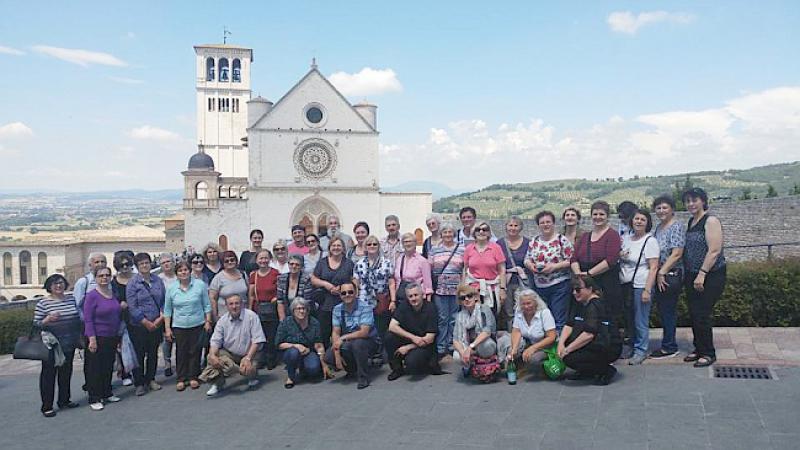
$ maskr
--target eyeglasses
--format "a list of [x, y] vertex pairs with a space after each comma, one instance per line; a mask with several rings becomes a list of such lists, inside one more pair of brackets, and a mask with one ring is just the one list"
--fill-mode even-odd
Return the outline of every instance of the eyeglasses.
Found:
[[277, 252], [280, 251], [286, 251], [286, 247], [273, 247], [273, 251]]
[[312, 238], [313, 239], [307, 239], [305, 242], [308, 244], [312, 244], [316, 242], [317, 242], [317, 240]]
[[192, 264], [202, 264], [205, 262], [202, 260], [194, 260], [193, 259]]
[[371, 242], [370, 243], [366, 243], [365, 246], [370, 247], [375, 247], [379, 246], [379, 243]]
[[489, 232], [490, 230], [490, 228], [486, 227], [478, 227], [480, 228], [476, 228], [476, 232]]
[[340, 295], [344, 296], [348, 296], [356, 294], [354, 290], [348, 290], [346, 291], [340, 291]]
[[475, 294], [465, 294], [467, 295], [462, 295], [458, 296], [458, 299], [464, 301], [462, 300], [474, 298]]
[[302, 265], [301, 264], [296, 262], [289, 262], [288, 265], [290, 266], [294, 266], [298, 267]]
[[227, 258], [223, 261], [226, 263], [236, 263], [237, 261], [237, 259], [235, 258]]
[[298, 306], [293, 309], [297, 310], [301, 310], [303, 311], [307, 310], [307, 308], [303, 306]]

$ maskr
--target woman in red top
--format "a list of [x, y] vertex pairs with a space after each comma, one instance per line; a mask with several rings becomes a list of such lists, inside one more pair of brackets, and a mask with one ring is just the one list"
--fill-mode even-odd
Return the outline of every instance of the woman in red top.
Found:
[[256, 253], [256, 262], [259, 268], [249, 274], [249, 306], [254, 312], [258, 313], [264, 333], [267, 339], [266, 348], [266, 365], [269, 370], [277, 366], [277, 349], [275, 342], [279, 321], [283, 319], [285, 315], [284, 307], [277, 300], [277, 280], [280, 272], [270, 266], [272, 256], [270, 250], [262, 249]]
[[505, 253], [499, 245], [490, 240], [492, 233], [488, 222], [481, 222], [473, 230], [475, 241], [466, 247], [464, 257], [465, 282], [478, 289], [483, 303], [491, 308], [496, 316], [506, 299]]

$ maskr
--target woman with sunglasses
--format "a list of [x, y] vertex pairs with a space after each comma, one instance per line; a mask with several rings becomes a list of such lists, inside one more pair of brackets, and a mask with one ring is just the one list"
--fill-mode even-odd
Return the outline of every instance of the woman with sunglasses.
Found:
[[617, 328], [607, 313], [600, 284], [590, 276], [581, 274], [576, 276], [573, 282], [573, 292], [577, 303], [561, 333], [557, 346], [557, 352], [567, 366], [576, 371], [566, 378], [570, 380], [593, 379], [597, 385], [608, 385], [618, 371], [610, 364], [620, 356], [622, 349], [622, 342]]
[[[458, 299], [461, 305], [461, 309], [456, 316], [453, 335], [454, 359], [461, 363], [464, 377], [468, 376], [470, 367], [473, 365], [475, 358], [489, 359], [497, 356], [498, 345], [496, 341], [496, 322], [492, 310], [486, 305], [480, 303], [479, 291], [471, 285], [461, 284], [457, 290]], [[506, 344], [502, 347], [509, 348], [510, 344]]]
[[274, 269], [280, 274], [287, 273], [289, 272], [288, 261], [289, 256], [288, 247], [285, 241], [280, 238], [273, 246], [274, 259], [270, 262], [269, 266]]
[[[359, 289], [358, 299], [372, 305], [375, 323], [381, 343], [388, 329], [390, 317], [389, 307], [390, 292], [395, 287], [394, 271], [391, 261], [384, 257], [381, 251], [380, 242], [376, 236], [370, 235], [364, 239], [364, 246], [367, 254], [354, 265], [354, 278], [358, 285]], [[382, 349], [379, 349], [379, 357], [383, 360]]]
[[395, 289], [390, 291], [391, 300], [390, 303], [390, 311], [394, 312], [398, 304], [406, 302], [405, 291], [405, 285], [412, 283], [416, 283], [422, 286], [424, 293], [425, 301], [431, 301], [433, 291], [431, 277], [431, 268], [429, 262], [416, 251], [417, 243], [416, 236], [412, 233], [404, 233], [401, 237], [401, 244], [403, 248], [403, 253], [396, 257], [394, 267]]
[[213, 243], [208, 243], [202, 251], [202, 255], [205, 261], [204, 271], [206, 284], [208, 285], [213, 279], [222, 269], [222, 263], [220, 259], [222, 251], [218, 245]]
[[85, 354], [87, 367], [86, 374], [88, 375], [87, 384], [90, 408], [95, 411], [104, 410], [104, 403], [118, 403], [121, 399], [113, 394], [111, 383], [116, 352], [120, 339], [121, 307], [110, 286], [111, 278], [111, 268], [103, 267], [98, 270], [96, 274], [97, 287], [86, 295], [84, 306], [84, 312], [85, 334], [88, 339], [88, 345]]
[[277, 349], [275, 340], [278, 324], [285, 316], [285, 312], [277, 298], [277, 283], [280, 272], [271, 266], [271, 254], [268, 249], [263, 249], [256, 254], [258, 270], [252, 272], [249, 277], [249, 308], [258, 314], [262, 328], [267, 340], [264, 355], [266, 359], [265, 363], [268, 370], [273, 369], [277, 364]]
[[[506, 257], [501, 247], [496, 243], [491, 241], [492, 232], [489, 224], [484, 221], [474, 227], [473, 233], [475, 241], [467, 245], [464, 254], [465, 282], [478, 289], [483, 304], [490, 307], [495, 317], [506, 300], [506, 284], [505, 267]], [[506, 323], [501, 324], [504, 328]]]
[[210, 282], [207, 276], [205, 269], [205, 260], [201, 254], [197, 253], [193, 253], [188, 256], [187, 261], [188, 259], [191, 269], [190, 276], [194, 279], [202, 281], [207, 287]]
[[[126, 292], [127, 285], [134, 275], [133, 252], [128, 250], [115, 252], [112, 262], [116, 273], [111, 281], [111, 288], [115, 297], [119, 300], [122, 311], [121, 316], [121, 320], [127, 324], [129, 322], [128, 307]], [[129, 386], [133, 384], [130, 372], [123, 367], [121, 352], [118, 352], [117, 357], [120, 369], [118, 375], [122, 380], [123, 386]]]
[[247, 277], [238, 267], [239, 260], [233, 251], [228, 250], [222, 254], [223, 268], [214, 278], [209, 287], [209, 295], [211, 303], [212, 315], [213, 322], [217, 322], [219, 318], [227, 312], [226, 299], [234, 295], [238, 295], [240, 299], [248, 299], [249, 287]]
[[[326, 252], [322, 251], [319, 244], [319, 237], [315, 234], [311, 233], [306, 235], [305, 240], [308, 251], [303, 257], [303, 273], [310, 277], [317, 265], [320, 259], [326, 256]], [[312, 299], [306, 298], [307, 301]]]
[[333, 320], [332, 313], [334, 307], [340, 303], [340, 286], [346, 283], [353, 285], [353, 263], [345, 257], [345, 242], [340, 236], [334, 236], [329, 240], [328, 256], [320, 260], [311, 276], [312, 286], [325, 290], [320, 298], [321, 302], [318, 306], [317, 317], [320, 322], [323, 342], [326, 348], [330, 347]]
[[[252, 271], [257, 270], [258, 267], [255, 259], [257, 254], [262, 248], [264, 236], [263, 232], [259, 229], [253, 229], [250, 233], [249, 238], [251, 246], [249, 250], [243, 251], [239, 259], [239, 263], [238, 268], [249, 275]], [[243, 299], [247, 297], [242, 297]]]

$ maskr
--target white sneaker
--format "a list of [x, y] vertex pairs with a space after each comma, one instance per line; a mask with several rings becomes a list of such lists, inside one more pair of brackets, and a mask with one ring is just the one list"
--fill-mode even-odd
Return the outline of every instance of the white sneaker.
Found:
[[96, 403], [92, 403], [89, 405], [92, 410], [95, 411], [100, 411], [104, 409], [104, 405], [100, 402], [94, 402]]
[[219, 389], [218, 385], [214, 384], [212, 384], [211, 388], [207, 391], [206, 395], [209, 396], [214, 396], [218, 394], [219, 393]]
[[128, 377], [129, 378], [123, 378], [122, 381], [122, 385], [125, 386], [131, 386], [133, 383], [132, 379]]
[[112, 396], [105, 398], [104, 401], [108, 403], [113, 403], [120, 402], [122, 399], [119, 397], [115, 395], [112, 395]]
[[252, 379], [248, 381], [248, 388], [252, 388], [258, 385], [259, 384], [259, 380], [257, 379]]

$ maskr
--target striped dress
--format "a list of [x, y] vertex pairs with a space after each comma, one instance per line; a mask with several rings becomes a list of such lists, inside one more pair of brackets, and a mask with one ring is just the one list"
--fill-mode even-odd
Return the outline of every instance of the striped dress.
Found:
[[[44, 331], [49, 331], [58, 339], [62, 349], [65, 353], [74, 349], [78, 346], [82, 326], [79, 313], [76, 306], [74, 297], [68, 296], [63, 300], [48, 298], [41, 299], [36, 305], [33, 322], [35, 326], [39, 327]], [[56, 313], [59, 315], [58, 319], [42, 326], [42, 321], [49, 315]]]

